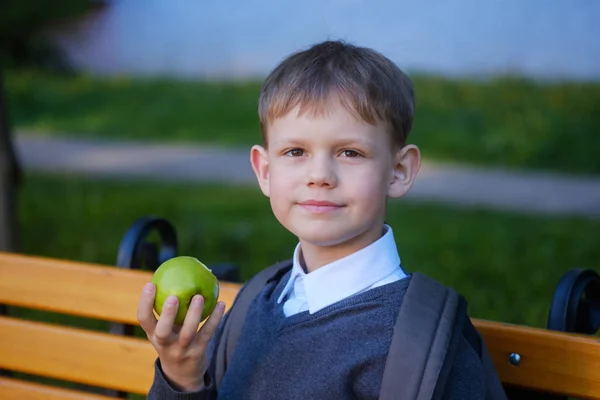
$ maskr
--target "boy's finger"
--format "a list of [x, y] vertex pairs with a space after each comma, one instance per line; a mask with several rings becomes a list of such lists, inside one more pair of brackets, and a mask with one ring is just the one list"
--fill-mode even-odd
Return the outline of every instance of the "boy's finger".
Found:
[[169, 343], [173, 334], [174, 323], [178, 307], [178, 297], [171, 295], [167, 297], [164, 303], [161, 314], [156, 326], [154, 336], [159, 344], [163, 345]]
[[184, 323], [179, 333], [179, 342], [182, 346], [187, 347], [195, 337], [198, 331], [198, 327], [200, 323], [202, 315], [203, 310], [204, 300], [201, 295], [195, 295], [192, 299], [191, 303], [185, 318]]
[[153, 312], [153, 308], [156, 290], [155, 291], [155, 286], [151, 283], [147, 283], [144, 287], [141, 294], [139, 301], [137, 313], [137, 317], [141, 327], [143, 328], [147, 335], [152, 336], [154, 333], [157, 323], [157, 321]]
[[219, 325], [221, 319], [224, 313], [225, 307], [225, 302], [219, 301], [215, 307], [215, 308], [209, 317], [201, 328], [197, 340], [201, 346], [206, 346], [213, 336], [217, 329]]

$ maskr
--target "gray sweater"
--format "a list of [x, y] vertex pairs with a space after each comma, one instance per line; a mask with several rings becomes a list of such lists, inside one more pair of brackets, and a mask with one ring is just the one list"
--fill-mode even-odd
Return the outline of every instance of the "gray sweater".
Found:
[[[175, 400], [232, 399], [288, 400], [303, 399], [378, 399], [383, 372], [396, 318], [410, 278], [405, 279], [372, 289], [332, 305], [314, 314], [303, 312], [286, 318], [283, 314], [283, 304], [277, 304], [276, 300], [285, 285], [288, 273], [280, 281], [266, 286], [250, 308], [233, 357], [217, 394], [209, 373], [205, 378], [207, 385], [201, 392], [187, 393], [177, 392], [166, 380], [161, 370], [159, 359], [155, 365], [155, 378], [147, 399]], [[477, 354], [464, 339], [459, 348], [455, 364], [451, 368], [446, 399], [485, 399], [484, 375]]]

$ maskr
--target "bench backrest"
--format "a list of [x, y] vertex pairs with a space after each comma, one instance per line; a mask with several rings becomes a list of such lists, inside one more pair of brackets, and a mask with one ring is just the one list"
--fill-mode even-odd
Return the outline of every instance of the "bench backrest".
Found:
[[[72, 326], [63, 323], [34, 321], [20, 316], [0, 316], [0, 369], [14, 371], [132, 393], [146, 394], [152, 382], [155, 351], [145, 338], [124, 336]], [[120, 269], [116, 267], [6, 253], [0, 253], [0, 304], [125, 324], [138, 325], [136, 314], [138, 301], [142, 286], [151, 279], [151, 272]], [[592, 337], [474, 319], [474, 324], [483, 336], [504, 384], [578, 397], [600, 399], [600, 341]], [[55, 387], [7, 377], [0, 377], [0, 398], [5, 399], [32, 397], [50, 399], [107, 399], [108, 397]], [[220, 298], [230, 307], [239, 289], [240, 284], [221, 282]], [[520, 354], [520, 364], [514, 365], [508, 361], [512, 353]]]

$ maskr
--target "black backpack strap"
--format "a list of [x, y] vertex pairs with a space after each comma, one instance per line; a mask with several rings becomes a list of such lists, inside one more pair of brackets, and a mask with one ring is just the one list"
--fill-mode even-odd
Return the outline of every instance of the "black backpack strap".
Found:
[[275, 279], [279, 279], [292, 267], [292, 260], [290, 259], [278, 263], [267, 268], [261, 271], [255, 275], [241, 288], [227, 314], [224, 318], [222, 332], [217, 346], [215, 358], [215, 379], [217, 388], [220, 386], [221, 382], [232, 356], [248, 310], [252, 302], [261, 291], [267, 283]]
[[413, 273], [398, 314], [384, 372], [380, 394], [380, 400], [427, 400], [441, 398], [452, 363], [461, 338], [466, 314], [464, 299], [455, 291], [420, 273]]
[[[458, 302], [456, 309], [454, 321], [454, 325], [450, 332], [451, 335], [447, 345], [446, 352], [434, 391], [432, 398], [435, 399], [444, 399], [446, 387], [450, 373], [455, 362], [455, 358], [462, 338], [465, 337], [465, 328], [469, 325], [470, 321], [465, 308], [467, 308], [465, 299], [453, 290], [448, 288], [457, 298]], [[478, 346], [477, 341], [473, 345]], [[472, 336], [473, 341], [477, 339]]]

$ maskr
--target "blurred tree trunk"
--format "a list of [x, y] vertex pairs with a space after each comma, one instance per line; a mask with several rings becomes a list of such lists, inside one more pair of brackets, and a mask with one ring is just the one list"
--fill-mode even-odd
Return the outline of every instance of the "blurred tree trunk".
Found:
[[17, 188], [21, 177], [18, 163], [11, 139], [11, 131], [7, 101], [4, 90], [4, 78], [2, 70], [0, 68], [0, 251], [4, 251], [17, 252], [19, 247], [18, 240], [17, 195]]

